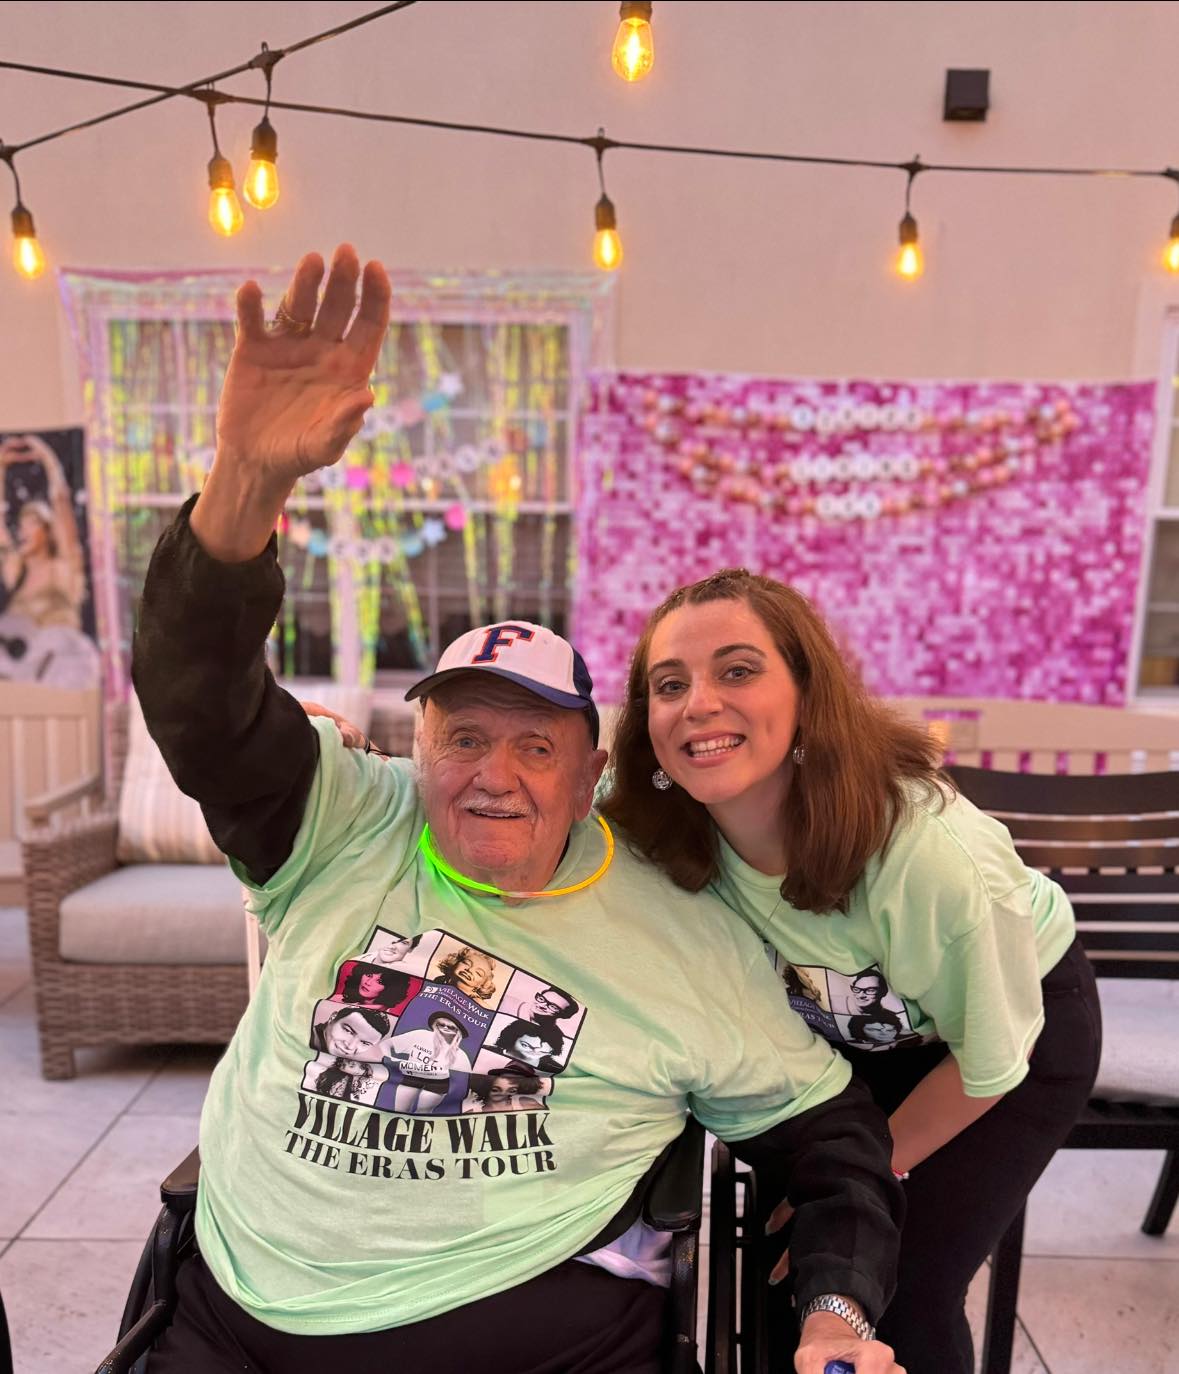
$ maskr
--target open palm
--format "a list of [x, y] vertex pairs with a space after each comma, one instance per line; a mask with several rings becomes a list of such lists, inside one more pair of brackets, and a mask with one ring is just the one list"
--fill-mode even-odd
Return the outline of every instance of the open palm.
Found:
[[360, 266], [354, 249], [346, 243], [335, 251], [322, 300], [318, 296], [325, 265], [318, 254], [307, 254], [299, 262], [283, 299], [287, 312], [295, 321], [313, 322], [310, 332], [266, 328], [259, 284], [250, 280], [237, 293], [238, 333], [219, 403], [217, 422], [217, 450], [257, 471], [259, 475], [293, 483], [300, 475], [336, 462], [359, 429], [373, 399], [368, 382], [387, 329], [391, 293], [387, 274], [379, 263], [369, 262], [364, 269], [358, 311], [356, 305]]

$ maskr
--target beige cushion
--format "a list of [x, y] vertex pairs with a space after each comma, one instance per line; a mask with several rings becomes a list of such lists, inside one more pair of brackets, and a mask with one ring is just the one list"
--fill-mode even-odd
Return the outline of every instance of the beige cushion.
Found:
[[[122, 863], [222, 864], [225, 859], [210, 837], [199, 803], [179, 791], [146, 727], [137, 697], [132, 693], [128, 703], [128, 755], [119, 802], [117, 858]], [[371, 714], [371, 692], [368, 688], [346, 687], [332, 682], [299, 687], [294, 693], [346, 717], [364, 733], [368, 732]]]
[[128, 703], [128, 754], [119, 801], [117, 859], [123, 863], [224, 864], [224, 858], [210, 836], [198, 803], [178, 789], [147, 730], [138, 698], [132, 693]]
[[1137, 1002], [1106, 997], [1102, 986], [1103, 1045], [1100, 1066], [1092, 1096], [1117, 1101], [1140, 1101], [1150, 1103], [1179, 1103], [1179, 1056], [1176, 1052], [1176, 1043], [1179, 1038], [1179, 1007], [1167, 996], [1151, 997], [1145, 984]]
[[61, 904], [60, 949], [63, 960], [90, 963], [211, 964], [245, 964], [246, 946], [241, 884], [225, 864], [142, 864], [119, 868], [66, 897]]

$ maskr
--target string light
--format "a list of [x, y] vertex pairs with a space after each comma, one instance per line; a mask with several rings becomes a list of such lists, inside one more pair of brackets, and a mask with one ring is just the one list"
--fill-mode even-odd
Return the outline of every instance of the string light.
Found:
[[654, 60], [653, 36], [650, 22], [653, 5], [642, 0], [624, 0], [620, 7], [620, 23], [614, 40], [611, 57], [614, 71], [627, 82], [635, 82], [645, 77], [652, 68]]
[[905, 213], [899, 225], [899, 249], [896, 261], [896, 271], [902, 279], [912, 281], [920, 277], [924, 270], [924, 262], [919, 240], [917, 221], [910, 211], [910, 195], [914, 179], [924, 168], [918, 157], [904, 167], [908, 174], [905, 199]]
[[34, 280], [44, 273], [46, 262], [43, 250], [37, 238], [32, 214], [22, 202], [19, 178], [14, 164], [12, 151], [0, 142], [0, 158], [6, 162], [13, 177], [16, 191], [16, 203], [11, 213], [13, 240], [12, 260], [16, 269], [27, 280]]
[[[1172, 273], [1179, 273], [1179, 213], [1172, 220], [1169, 233], [1169, 240], [1163, 252], [1162, 258], [1164, 267]], [[1164, 174], [1179, 184], [1179, 169], [1168, 168]]]
[[269, 119], [273, 68], [283, 54], [271, 53], [267, 44], [263, 42], [261, 53], [252, 62], [263, 69], [266, 82], [266, 104], [262, 119], [254, 128], [251, 139], [251, 160], [243, 184], [243, 194], [250, 205], [259, 210], [271, 208], [279, 199], [279, 181], [276, 167], [277, 149], [277, 135]]
[[206, 103], [213, 143], [214, 153], [208, 164], [208, 181], [210, 192], [208, 216], [210, 224], [217, 233], [230, 238], [240, 231], [244, 222], [244, 215], [236, 191], [232, 167], [219, 148], [215, 119], [215, 108], [223, 98], [215, 91], [201, 92], [198, 97]]
[[[911, 281], [922, 274], [924, 266], [916, 222], [908, 206], [909, 188], [917, 171], [985, 175], [1143, 179], [1165, 177], [1179, 183], [1179, 170], [1115, 167], [1070, 167], [901, 163], [885, 160], [606, 139], [600, 130], [596, 138], [525, 128], [496, 126], [298, 102], [271, 101], [267, 100], [217, 93], [217, 103], [234, 103], [370, 122], [588, 147], [597, 151], [599, 159], [607, 148], [671, 155], [683, 155], [798, 165], [897, 170], [909, 172], [905, 215], [900, 224], [900, 246], [895, 265], [899, 275]], [[156, 93], [146, 99], [46, 133], [17, 145], [0, 145], [0, 155], [11, 163], [12, 154], [112, 120], [179, 95], [208, 101], [210, 83], [264, 65], [269, 53], [263, 44], [263, 55], [214, 76], [179, 87], [0, 59], [0, 68]], [[604, 270], [614, 270], [621, 262], [622, 252], [613, 205], [603, 189], [595, 213], [594, 260]], [[411, 5], [415, 0], [399, 0], [269, 55], [274, 60]], [[1170, 239], [1163, 253], [1163, 266], [1179, 274], [1179, 214], [1171, 223]], [[229, 224], [235, 224], [232, 172], [213, 184], [211, 163], [211, 189], [222, 192]], [[40, 251], [34, 240], [25, 254], [28, 262]], [[266, 112], [255, 133], [269, 125]], [[223, 233], [220, 215], [215, 226]]]
[[595, 232], [592, 251], [595, 265], [603, 271], [615, 271], [621, 264], [623, 256], [622, 244], [617, 229], [615, 207], [606, 192], [604, 181], [603, 158], [609, 142], [604, 135], [604, 130], [600, 129], [594, 142], [601, 195], [595, 207]]

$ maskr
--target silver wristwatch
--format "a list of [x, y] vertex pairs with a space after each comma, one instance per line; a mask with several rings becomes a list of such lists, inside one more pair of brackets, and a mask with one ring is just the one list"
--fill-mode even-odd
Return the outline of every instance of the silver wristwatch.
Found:
[[850, 1326], [860, 1340], [867, 1342], [875, 1340], [875, 1329], [851, 1302], [839, 1295], [821, 1295], [808, 1302], [801, 1313], [800, 1324], [805, 1322], [807, 1318], [817, 1312], [824, 1311], [830, 1312], [840, 1317]]

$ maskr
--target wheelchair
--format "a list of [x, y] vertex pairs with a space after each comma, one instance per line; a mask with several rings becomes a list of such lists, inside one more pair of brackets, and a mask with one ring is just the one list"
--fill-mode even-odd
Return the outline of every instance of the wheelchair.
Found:
[[[766, 1210], [761, 1207], [753, 1174], [736, 1170], [729, 1150], [717, 1141], [712, 1151], [706, 1347], [704, 1353], [704, 1374], [769, 1374], [768, 1272], [783, 1247], [782, 1237], [764, 1238]], [[690, 1118], [680, 1136], [665, 1150], [653, 1168], [643, 1199], [642, 1216], [649, 1225], [671, 1235], [671, 1276], [667, 1305], [666, 1374], [701, 1374], [697, 1339], [700, 1231], [702, 1223], [705, 1132]], [[176, 1275], [194, 1248], [194, 1216], [199, 1174], [199, 1153], [195, 1149], [161, 1185], [162, 1209], [139, 1261], [123, 1313], [117, 1344], [99, 1365], [95, 1374], [145, 1374], [150, 1353], [171, 1320], [176, 1306]]]

